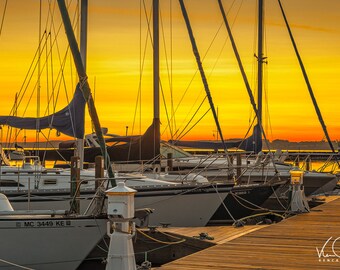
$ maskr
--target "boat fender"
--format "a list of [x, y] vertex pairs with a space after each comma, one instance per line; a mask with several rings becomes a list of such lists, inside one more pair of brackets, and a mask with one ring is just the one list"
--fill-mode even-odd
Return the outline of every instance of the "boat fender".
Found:
[[147, 261], [145, 261], [139, 266], [137, 266], [137, 270], [150, 270], [152, 266], [152, 263], [146, 260]]
[[7, 196], [1, 193], [0, 194], [0, 211], [14, 211], [13, 208], [8, 199]]
[[153, 169], [153, 173], [160, 173], [161, 172], [161, 168], [159, 164], [155, 164]]

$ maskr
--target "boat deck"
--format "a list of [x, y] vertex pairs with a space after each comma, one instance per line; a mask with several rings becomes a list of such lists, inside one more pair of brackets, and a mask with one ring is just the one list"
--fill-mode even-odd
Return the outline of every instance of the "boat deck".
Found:
[[[290, 218], [279, 223], [268, 226], [255, 226], [249, 229], [247, 234], [245, 228], [240, 228], [239, 235], [234, 232], [232, 236], [225, 236], [222, 227], [218, 227], [214, 233], [213, 227], [202, 228], [202, 231], [206, 231], [212, 236], [216, 236], [216, 245], [188, 256], [169, 263], [157, 268], [159, 270], [183, 270], [198, 269], [202, 270], [231, 269], [340, 269], [340, 238], [337, 242], [336, 240], [340, 235], [340, 197], [332, 197], [326, 198], [326, 203], [317, 207], [312, 209], [310, 213], [298, 215]], [[195, 235], [195, 231], [186, 228], [184, 229], [171, 229], [172, 232]], [[331, 236], [332, 238], [326, 245], [326, 242]], [[320, 252], [324, 246], [324, 253]]]

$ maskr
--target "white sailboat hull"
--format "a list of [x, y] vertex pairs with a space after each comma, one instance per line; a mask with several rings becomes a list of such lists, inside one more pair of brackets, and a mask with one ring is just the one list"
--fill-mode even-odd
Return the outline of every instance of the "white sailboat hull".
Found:
[[1, 240], [0, 251], [0, 268], [8, 270], [13, 269], [19, 269], [17, 265], [35, 269], [53, 270], [68, 269], [76, 269], [106, 233], [106, 219], [83, 218], [79, 219], [71, 218], [53, 218], [47, 216], [44, 218], [40, 216], [36, 217], [8, 216], [4, 217], [0, 217], [0, 236]]

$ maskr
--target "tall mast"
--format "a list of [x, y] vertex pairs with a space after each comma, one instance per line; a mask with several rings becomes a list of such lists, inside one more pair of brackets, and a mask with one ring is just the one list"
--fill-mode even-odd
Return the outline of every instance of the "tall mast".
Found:
[[153, 88], [154, 94], [153, 92], [154, 116], [153, 122], [154, 130], [154, 150], [153, 148], [154, 153], [159, 153], [160, 145], [160, 116], [159, 93], [159, 38], [159, 0], [153, 0]]
[[86, 72], [87, 52], [87, 42], [88, 22], [88, 0], [81, 0], [80, 29], [80, 52], [82, 60], [83, 65]]
[[108, 154], [106, 150], [106, 145], [103, 136], [101, 127], [96, 109], [91, 92], [90, 87], [87, 80], [87, 75], [84, 68], [78, 46], [72, 27], [68, 12], [66, 7], [65, 0], [57, 0], [62, 18], [68, 40], [79, 78], [80, 84], [80, 88], [87, 103], [89, 111], [90, 116], [94, 126], [101, 150], [105, 163], [105, 167], [108, 171], [109, 176], [111, 179], [111, 183], [114, 187], [116, 185], [113, 172], [110, 163]]
[[[263, 46], [264, 18], [264, 0], [258, 0], [258, 51], [257, 55], [258, 65], [258, 89], [257, 87], [258, 95], [258, 112], [257, 117], [258, 125], [262, 127], [262, 103], [263, 81], [263, 65], [265, 57], [264, 58], [263, 51]], [[255, 141], [256, 141], [261, 140], [262, 140], [262, 138], [261, 129], [257, 129], [257, 131], [255, 135]], [[259, 151], [261, 151], [261, 149], [254, 149], [255, 153]], [[255, 148], [257, 144], [256, 142], [255, 142]]]
[[[197, 46], [192, 29], [186, 9], [184, 2], [184, 0], [179, 0], [183, 17], [185, 21], [190, 40], [191, 42], [192, 48], [196, 61], [201, 77], [202, 82], [204, 86], [209, 103], [215, 122], [218, 132], [220, 136], [223, 147], [225, 151], [227, 153], [227, 149], [225, 143], [220, 125], [218, 119], [216, 110], [213, 101], [210, 90], [205, 73], [203, 67], [201, 59]], [[228, 162], [229, 164], [229, 159]]]
[[[326, 138], [331, 149], [333, 153], [336, 153], [334, 148], [326, 126], [324, 121], [320, 110], [315, 97], [314, 94], [313, 90], [308, 77], [307, 72], [302, 61], [302, 59], [299, 52], [294, 38], [290, 27], [286, 16], [282, 5], [280, 0], [278, 0], [278, 1], [280, 8], [282, 14], [289, 34], [295, 53], [298, 59], [299, 64], [305, 80], [309, 93], [320, 123], [324, 132]], [[339, 161], [338, 160], [336, 155], [335, 158], [339, 167], [340, 167]]]
[[[81, 0], [80, 25], [80, 53], [85, 72], [86, 72], [87, 49], [87, 31], [88, 11], [88, 0]], [[84, 139], [77, 139], [77, 145], [76, 149], [77, 155], [80, 159], [80, 169], [83, 169], [84, 153]]]

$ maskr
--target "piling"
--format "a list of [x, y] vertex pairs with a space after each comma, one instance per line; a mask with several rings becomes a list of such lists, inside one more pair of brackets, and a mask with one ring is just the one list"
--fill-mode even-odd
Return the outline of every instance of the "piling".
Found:
[[167, 153], [167, 166], [169, 171], [173, 171], [173, 154], [171, 153]]
[[70, 190], [71, 202], [70, 208], [70, 212], [79, 214], [80, 212], [80, 203], [79, 199], [80, 195], [80, 161], [79, 157], [73, 157], [75, 156], [71, 157], [71, 174], [70, 185], [71, 183]]

